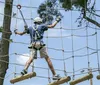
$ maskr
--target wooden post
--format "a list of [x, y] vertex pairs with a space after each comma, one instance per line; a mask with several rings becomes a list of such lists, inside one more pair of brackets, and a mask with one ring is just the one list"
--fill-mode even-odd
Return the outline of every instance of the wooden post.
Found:
[[57, 85], [62, 84], [71, 80], [70, 76], [66, 76], [68, 77], [64, 77], [59, 80], [57, 80], [53, 82], [48, 84], [49, 85]]
[[26, 74], [22, 76], [17, 77], [11, 80], [9, 81], [14, 84], [15, 83], [26, 79], [31, 78], [36, 76], [36, 73], [35, 72], [31, 72], [33, 73]]
[[87, 75], [77, 79], [70, 82], [70, 85], [74, 85], [78, 83], [82, 82], [86, 80], [88, 80], [94, 77], [93, 76], [92, 74], [89, 74]]
[[[10, 44], [9, 40], [11, 35], [11, 29], [10, 31], [11, 25], [11, 17], [9, 16], [12, 16], [12, 10], [13, 4], [13, 0], [2, 0], [6, 3], [2, 5], [4, 5], [4, 7], [2, 9], [4, 8], [4, 13], [3, 14], [5, 15], [2, 15], [3, 19], [3, 24], [2, 35], [0, 37], [0, 61], [1, 59], [0, 64], [0, 78], [1, 76], [0, 81], [0, 85], [3, 85], [4, 80], [6, 72], [7, 72], [8, 67], [8, 63], [7, 62], [9, 62], [9, 51], [10, 47], [9, 49], [10, 45]], [[8, 55], [4, 57], [3, 56], [3, 55]], [[0, 8], [2, 7], [1, 5]], [[6, 62], [2, 62], [5, 61], [6, 61]]]
[[[93, 81], [91, 77], [90, 81], [90, 85], [93, 85]], [[92, 70], [91, 68], [89, 73], [92, 74]]]

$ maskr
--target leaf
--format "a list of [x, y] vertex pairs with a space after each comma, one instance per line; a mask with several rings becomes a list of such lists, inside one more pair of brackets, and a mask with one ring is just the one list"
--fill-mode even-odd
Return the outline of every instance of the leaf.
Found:
[[47, 1], [43, 2], [45, 3], [40, 4], [39, 8], [38, 6], [38, 11], [37, 11], [39, 15], [43, 20], [43, 23], [48, 22], [49, 22], [53, 21], [54, 17], [58, 16], [59, 15], [60, 17], [61, 14], [57, 8], [58, 5], [56, 3], [57, 0], [49, 0]]
[[1, 25], [0, 30], [1, 33], [3, 28], [3, 27]]

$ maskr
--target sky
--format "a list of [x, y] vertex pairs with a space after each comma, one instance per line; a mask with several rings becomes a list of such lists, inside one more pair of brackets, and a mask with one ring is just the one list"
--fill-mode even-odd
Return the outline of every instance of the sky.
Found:
[[[100, 30], [98, 30], [93, 29], [88, 27], [86, 31], [85, 23], [84, 22], [82, 27], [78, 27], [78, 23], [76, 22], [75, 22], [78, 17], [80, 12], [78, 11], [69, 11], [67, 12], [63, 10], [60, 10], [60, 11], [64, 17], [63, 18], [60, 23], [58, 23], [56, 27], [53, 29], [49, 29], [44, 35], [44, 43], [45, 41], [46, 45], [48, 48], [47, 50], [52, 62], [54, 67], [56, 70], [57, 74], [60, 74], [61, 77], [65, 77], [64, 70], [64, 62], [65, 64], [65, 69], [67, 73], [68, 76], [71, 76], [72, 79], [70, 80], [73, 80], [73, 77], [72, 78], [73, 72], [73, 67], [76, 72], [74, 73], [77, 74], [82, 74], [80, 75], [75, 75], [75, 77], [74, 79], [76, 79], [85, 75], [84, 73], [85, 72], [87, 72], [88, 64], [88, 60], [89, 58], [90, 66], [93, 70], [94, 70], [98, 68], [98, 63], [100, 63], [100, 62], [97, 61], [97, 55], [96, 50], [86, 49], [87, 46], [91, 48], [96, 49], [96, 45], [100, 50], [100, 37], [99, 39], [100, 34]], [[4, 85], [11, 85], [10, 80], [15, 76], [19, 76], [21, 71], [23, 70], [25, 63], [28, 60], [29, 56], [29, 51], [28, 46], [30, 42], [30, 36], [27, 34], [22, 36], [18, 35], [15, 35], [13, 31], [16, 27], [20, 32], [24, 30], [24, 25], [23, 20], [14, 18], [13, 16], [11, 23], [11, 30], [13, 34], [11, 35], [11, 39], [15, 42], [11, 43], [10, 44], [10, 49], [9, 53], [10, 61], [9, 68], [7, 71], [6, 77], [5, 78]], [[49, 83], [48, 80], [48, 76], [52, 77], [51, 71], [49, 69], [48, 71], [48, 66], [45, 60], [40, 58], [40, 56], [38, 53], [38, 59], [34, 61], [34, 66], [35, 66], [34, 70], [37, 74], [37, 77], [25, 80], [14, 84], [15, 85], [46, 85]], [[27, 0], [25, 3], [25, 0], [14, 0], [14, 4], [20, 4], [23, 6], [38, 7], [42, 2], [43, 4], [44, 0]], [[23, 13], [25, 18], [28, 19], [34, 18], [38, 16], [36, 8], [26, 8], [22, 7], [21, 9]], [[0, 22], [0, 26], [2, 26], [3, 20], [3, 15], [2, 16], [1, 13], [3, 14], [4, 11], [4, 3], [0, 3]], [[96, 76], [99, 74], [97, 70], [96, 72], [93, 73], [94, 77], [93, 78], [93, 84], [95, 85], [99, 85], [100, 81], [96, 79]], [[20, 18], [21, 18], [21, 15], [15, 5], [13, 8], [13, 13], [14, 13], [18, 14], [16, 16]], [[30, 26], [34, 25], [32, 20], [26, 20], [26, 21], [29, 27]], [[85, 81], [83, 82], [76, 85], [89, 85], [89, 81]], [[100, 0], [96, 0], [96, 9], [100, 10], [99, 6]], [[96, 35], [87, 37], [83, 37], [81, 36], [86, 36], [86, 34], [91, 35], [95, 34], [96, 31], [97, 31], [97, 43], [96, 40]], [[64, 50], [69, 52], [65, 52], [54, 50], [55, 49], [60, 49]], [[100, 29], [94, 25], [90, 23], [89, 24], [90, 26], [96, 28]], [[32, 68], [30, 66], [28, 70], [29, 73], [32, 72]], [[90, 54], [92, 55], [82, 57], [82, 55], [87, 55], [85, 54]], [[66, 29], [67, 30], [59, 29], [54, 29], [57, 28], [61, 28], [61, 27]], [[69, 83], [70, 82], [62, 84], [63, 85], [69, 85]], [[100, 51], [98, 51], [98, 57], [100, 57]], [[75, 56], [75, 58], [73, 59], [68, 57], [72, 57], [70, 56]], [[81, 71], [83, 71], [78, 69], [83, 69], [84, 67], [84, 70], [83, 74]], [[99, 23], [100, 21], [98, 18], [95, 18]], [[100, 13], [99, 11], [95, 12], [100, 15]], [[71, 36], [72, 34], [75, 35], [80, 35], [78, 36]], [[78, 30], [71, 30], [69, 29], [80, 29]], [[21, 65], [14, 65], [14, 63], [19, 64]], [[73, 48], [74, 52], [70, 52]], [[62, 61], [60, 61], [64, 58], [66, 60]], [[14, 73], [15, 72], [18, 74], [14, 75]], [[50, 79], [51, 82], [54, 82], [52, 81], [54, 80]], [[47, 35], [50, 38], [46, 38]], [[41, 76], [43, 77], [47, 77], [45, 78], [41, 78]], [[5, 0], [0, 0], [0, 1], [4, 1]], [[50, 49], [50, 48], [54, 48], [54, 49]], [[98, 42], [98, 47], [97, 45]], [[95, 0], [91, 0], [93, 1]]]

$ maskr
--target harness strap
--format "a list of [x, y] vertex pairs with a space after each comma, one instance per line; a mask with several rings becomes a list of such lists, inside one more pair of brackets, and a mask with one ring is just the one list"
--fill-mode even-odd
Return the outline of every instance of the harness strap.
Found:
[[33, 27], [33, 28], [35, 32], [35, 40], [40, 39], [41, 39], [41, 37], [37, 29], [37, 26]]
[[27, 48], [31, 49], [34, 48], [36, 50], [41, 50], [45, 45], [46, 44], [41, 44], [40, 42], [40, 48], [38, 49], [35, 47], [36, 43], [36, 41], [33, 47], [32, 45]]
[[46, 44], [43, 45], [38, 49], [37, 48], [33, 46], [34, 49], [36, 50], [41, 50], [45, 45]]

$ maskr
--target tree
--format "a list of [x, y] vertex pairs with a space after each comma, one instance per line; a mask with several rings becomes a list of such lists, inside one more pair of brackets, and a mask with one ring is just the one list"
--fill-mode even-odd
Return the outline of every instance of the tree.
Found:
[[[98, 17], [99, 19], [100, 15], [96, 14], [95, 5], [96, 0], [94, 0], [94, 2], [93, 4], [91, 0], [46, 0], [48, 1], [44, 3], [45, 7], [44, 6], [45, 10], [43, 9], [42, 11], [42, 6], [40, 5], [38, 10], [40, 11], [38, 13], [40, 16], [43, 11], [46, 13], [47, 13], [46, 7], [48, 7], [49, 11], [53, 6], [53, 10], [54, 10], [55, 10], [54, 6], [58, 6], [60, 5], [55, 2], [60, 2], [62, 9], [63, 7], [66, 12], [67, 12], [71, 10], [76, 10], [80, 11], [80, 15], [77, 19], [76, 21], [80, 22], [79, 23], [78, 27], [79, 26], [81, 26], [83, 21], [87, 21], [90, 22], [95, 25], [99, 27], [100, 27], [100, 23], [97, 22], [94, 18], [94, 17]], [[56, 16], [59, 11], [57, 9], [57, 11], [53, 16], [52, 13], [53, 11], [50, 13], [48, 14], [51, 15], [52, 15], [52, 18], [55, 14]], [[50, 4], [48, 4], [49, 1]], [[48, 20], [50, 20], [49, 18]]]
[[59, 13], [58, 9], [56, 9], [57, 4], [56, 1], [58, 0], [48, 0], [46, 1], [41, 4], [39, 5], [41, 6], [39, 6], [37, 11], [39, 15], [43, 20], [44, 24], [45, 22], [49, 22], [47, 23], [50, 24], [54, 18], [55, 17], [60, 16], [58, 15], [62, 16], [60, 12]]
[[97, 0], [94, 0], [94, 3], [91, 3], [91, 0], [60, 0], [58, 1], [62, 4], [62, 8], [64, 8], [66, 12], [67, 11], [76, 9], [80, 11], [81, 11], [81, 13], [78, 19], [79, 21], [80, 26], [79, 24], [80, 27], [82, 25], [82, 21], [85, 20], [92, 23], [93, 24], [99, 27], [100, 27], [100, 25], [95, 19], [94, 21], [94, 17], [98, 17], [99, 19], [100, 16], [100, 15], [99, 15], [95, 13], [96, 11], [94, 7], [95, 7], [96, 1]]
[[60, 0], [58, 1], [62, 4], [62, 8], [63, 8], [67, 10], [72, 10], [73, 8], [74, 7], [78, 9], [84, 9], [86, 7], [88, 0]]
[[12, 8], [13, 0], [5, 0], [5, 6], [4, 11], [5, 17], [4, 15], [3, 25], [2, 34], [0, 42], [0, 85], [3, 85], [3, 83], [7, 69], [8, 69], [8, 63], [6, 62], [9, 62], [9, 56], [5, 56], [3, 55], [8, 55], [9, 53], [9, 44], [10, 44], [8, 40], [10, 39], [11, 33], [10, 29], [11, 21], [11, 17], [8, 16], [11, 16], [12, 12]]

